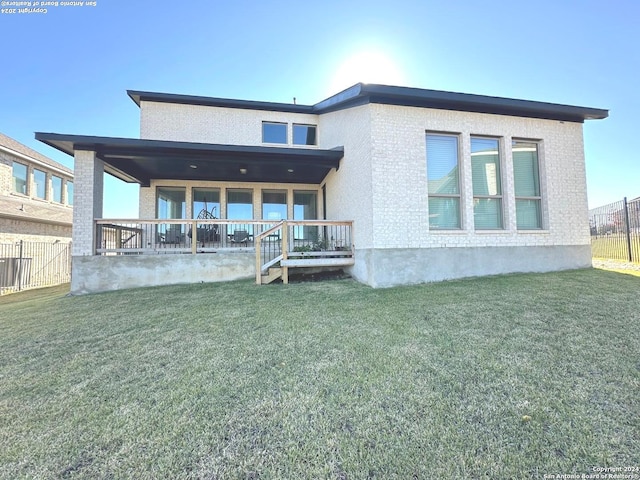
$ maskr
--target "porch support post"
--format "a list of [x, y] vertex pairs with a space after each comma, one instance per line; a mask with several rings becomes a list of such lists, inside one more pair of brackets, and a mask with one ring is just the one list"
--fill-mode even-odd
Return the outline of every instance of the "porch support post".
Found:
[[94, 223], [94, 219], [103, 217], [103, 185], [104, 165], [103, 161], [97, 158], [95, 151], [77, 150], [74, 156], [74, 187], [72, 243], [72, 256], [90, 256], [95, 254], [96, 229]]

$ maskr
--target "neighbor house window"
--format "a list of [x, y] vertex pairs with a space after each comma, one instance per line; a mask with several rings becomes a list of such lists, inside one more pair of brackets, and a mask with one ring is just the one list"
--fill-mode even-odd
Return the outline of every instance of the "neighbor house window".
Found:
[[500, 166], [499, 143], [497, 139], [471, 137], [471, 158], [474, 205], [474, 223], [476, 229], [499, 229], [503, 228], [501, 179]]
[[27, 174], [28, 170], [27, 166], [13, 161], [13, 191], [17, 193], [27, 194]]
[[66, 202], [69, 205], [73, 205], [73, 182], [71, 181], [67, 181], [66, 184], [67, 193]]
[[35, 189], [35, 198], [46, 199], [46, 172], [36, 169], [33, 170]]
[[434, 229], [457, 229], [461, 227], [458, 146], [458, 136], [441, 134], [426, 134], [429, 219], [429, 228]]
[[287, 144], [287, 123], [280, 123], [262, 122], [262, 142], [264, 143]]
[[316, 125], [311, 125], [293, 124], [293, 145], [316, 145]]
[[52, 192], [52, 200], [58, 203], [62, 203], [62, 178], [55, 176], [51, 176]]
[[516, 207], [516, 220], [518, 229], [538, 229], [542, 228], [542, 222], [539, 168], [538, 143], [530, 141], [513, 140], [512, 144], [512, 148], [514, 175], [514, 184]]

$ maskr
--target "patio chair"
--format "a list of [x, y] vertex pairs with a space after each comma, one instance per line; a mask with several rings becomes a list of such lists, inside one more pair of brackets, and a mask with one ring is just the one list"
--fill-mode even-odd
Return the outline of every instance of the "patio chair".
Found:
[[233, 233], [233, 238], [232, 236], [231, 242], [235, 244], [243, 244], [246, 246], [248, 245], [249, 237], [248, 232], [245, 230], [235, 230]]

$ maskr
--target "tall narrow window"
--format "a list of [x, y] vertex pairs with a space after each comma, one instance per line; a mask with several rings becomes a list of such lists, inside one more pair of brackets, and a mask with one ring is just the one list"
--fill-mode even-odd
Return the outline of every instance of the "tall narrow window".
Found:
[[471, 158], [474, 204], [474, 223], [476, 229], [499, 229], [503, 228], [501, 179], [500, 168], [499, 141], [495, 139], [471, 137]]
[[67, 193], [67, 197], [66, 203], [69, 205], [73, 205], [73, 191], [74, 193], [73, 186], [73, 182], [71, 181], [67, 181], [66, 183]]
[[35, 189], [35, 198], [46, 199], [46, 172], [36, 169], [33, 170]]
[[13, 168], [12, 172], [13, 180], [13, 191], [17, 193], [23, 194], [27, 195], [27, 166], [13, 161]]
[[[186, 216], [186, 189], [181, 187], [157, 187], [157, 217], [160, 219], [184, 219]], [[167, 223], [158, 225], [158, 238], [161, 243], [172, 244], [181, 244], [185, 239], [185, 224], [180, 224]]]
[[316, 125], [311, 125], [293, 124], [293, 145], [316, 145]]
[[287, 123], [282, 123], [262, 122], [262, 142], [264, 143], [287, 144]]
[[[317, 219], [317, 192], [294, 191], [293, 197], [294, 207], [294, 220], [313, 220]], [[312, 238], [312, 233], [316, 227], [312, 226], [294, 226], [294, 239], [308, 239]]]
[[266, 190], [262, 192], [262, 216], [263, 220], [268, 220], [277, 222], [287, 218], [287, 195], [286, 191], [276, 191]]
[[428, 198], [429, 208], [429, 225], [431, 229], [459, 229], [461, 225], [458, 150], [458, 137], [454, 135], [432, 134], [426, 134], [427, 155]]
[[538, 229], [542, 228], [541, 201], [539, 169], [538, 146], [537, 142], [514, 140], [512, 144], [514, 176], [514, 183], [516, 207], [517, 229]]
[[[253, 220], [253, 190], [227, 189], [227, 219], [234, 220]], [[229, 226], [230, 230], [229, 231], [230, 235], [235, 230], [246, 230], [249, 235], [253, 235], [253, 224], [235, 224]]]
[[62, 178], [55, 176], [51, 176], [52, 190], [52, 200], [58, 203], [62, 203]]

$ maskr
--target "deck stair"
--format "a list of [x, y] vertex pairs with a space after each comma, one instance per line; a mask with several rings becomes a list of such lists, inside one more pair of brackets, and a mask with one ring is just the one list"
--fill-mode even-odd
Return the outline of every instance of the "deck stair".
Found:
[[[309, 221], [299, 222], [284, 220], [256, 237], [256, 284], [265, 285], [281, 278], [283, 283], [288, 283], [289, 269], [328, 269], [355, 265], [354, 251], [350, 241], [351, 235], [351, 225], [349, 221], [349, 247], [345, 246], [346, 242], [340, 241], [341, 245], [335, 245], [335, 239], [336, 235], [326, 235], [334, 241], [326, 242], [317, 249], [317, 242], [313, 251], [308, 248], [299, 249], [295, 246], [298, 241], [288, 242], [290, 235], [298, 223], [308, 225]], [[336, 222], [320, 221], [315, 221], [313, 225], [324, 229]], [[272, 238], [278, 238], [277, 242], [273, 242]]]

